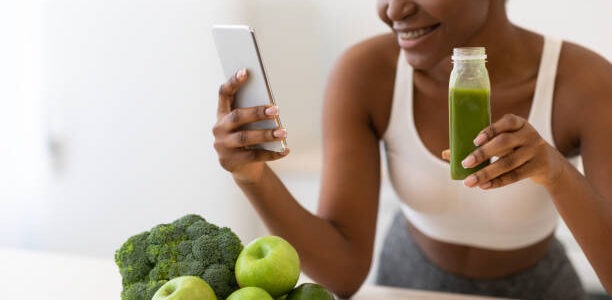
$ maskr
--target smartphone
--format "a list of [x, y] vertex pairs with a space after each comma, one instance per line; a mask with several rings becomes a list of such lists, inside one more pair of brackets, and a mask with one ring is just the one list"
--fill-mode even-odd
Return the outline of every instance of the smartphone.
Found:
[[[233, 108], [240, 108], [267, 105], [276, 105], [268, 78], [266, 74], [260, 50], [257, 43], [254, 30], [250, 26], [242, 25], [214, 25], [212, 29], [212, 34], [225, 77], [228, 78], [235, 75], [238, 70], [246, 68], [248, 72], [248, 76], [247, 80], [241, 87], [236, 94], [234, 99]], [[274, 119], [270, 119], [254, 122], [246, 125], [241, 129], [251, 130], [274, 129], [282, 127], [280, 117]], [[286, 139], [264, 143], [253, 146], [252, 148], [263, 149], [271, 151], [280, 152], [284, 151], [287, 146]]]

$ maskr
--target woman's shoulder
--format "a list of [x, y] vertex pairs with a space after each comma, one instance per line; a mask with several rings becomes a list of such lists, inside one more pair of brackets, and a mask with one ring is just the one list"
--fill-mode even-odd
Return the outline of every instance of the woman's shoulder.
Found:
[[601, 126], [608, 126], [609, 115], [612, 111], [612, 101], [610, 101], [612, 93], [612, 65], [607, 59], [593, 51], [572, 42], [564, 42], [560, 54], [555, 85], [555, 114], [561, 122], [557, 122], [558, 125], [569, 130], [574, 145], [578, 146], [584, 143], [583, 138], [588, 135], [587, 132], [598, 131]]
[[384, 132], [389, 114], [391, 99], [393, 94], [396, 66], [400, 50], [395, 39], [391, 33], [372, 37], [353, 45], [341, 54], [330, 75], [326, 90], [326, 105], [341, 106], [344, 113], [348, 108], [357, 110], [352, 115], [368, 115], [367, 120], [374, 125], [374, 129], [379, 136]]
[[394, 70], [396, 65], [400, 50], [395, 39], [393, 34], [380, 34], [361, 41], [351, 46], [340, 55], [336, 66], [342, 69], [349, 69], [358, 72], [354, 74], [368, 77], [378, 73], [387, 71]]
[[609, 60], [595, 52], [587, 48], [572, 42], [564, 41], [562, 47], [558, 65], [557, 78], [557, 90], [564, 95], [570, 95], [577, 100], [586, 97], [596, 99], [609, 98], [612, 92], [612, 65]]
[[358, 42], [347, 49], [344, 54], [361, 55], [370, 55], [374, 54], [379, 55], [393, 55], [398, 56], [400, 48], [399, 47], [395, 35], [391, 33], [383, 33], [365, 39]]
[[348, 48], [341, 54], [332, 70], [329, 83], [333, 89], [339, 89], [351, 91], [353, 98], [357, 97], [367, 99], [372, 98], [372, 95], [378, 95], [387, 90], [392, 89], [394, 82], [397, 61], [400, 50], [396, 41], [391, 34], [385, 34], [372, 37], [357, 43]]

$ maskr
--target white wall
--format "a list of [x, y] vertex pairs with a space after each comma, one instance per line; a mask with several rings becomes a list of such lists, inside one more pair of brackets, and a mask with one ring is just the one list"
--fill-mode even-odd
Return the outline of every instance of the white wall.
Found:
[[555, 36], [577, 43], [591, 49], [612, 61], [612, 27], [611, 23], [612, 13], [612, 1], [604, 0], [575, 1], [569, 0], [541, 0], [537, 1], [521, 0], [508, 0], [508, 13], [512, 21], [522, 26], [538, 32]]
[[9, 48], [0, 58], [9, 71], [2, 72], [2, 119], [2, 153], [0, 215], [2, 235], [0, 244], [104, 256], [109, 257], [128, 236], [161, 222], [166, 222], [186, 213], [198, 213], [221, 225], [231, 226], [247, 242], [261, 231], [251, 208], [233, 185], [229, 175], [218, 166], [212, 146], [211, 128], [215, 118], [217, 85], [223, 80], [210, 37], [210, 26], [218, 20], [237, 22], [243, 18], [238, 1], [210, 3], [206, 1], [73, 1], [67, 0], [45, 1], [30, 0], [16, 4], [2, 2], [2, 30], [6, 29]]
[[27, 237], [42, 228], [41, 218], [45, 213], [46, 204], [42, 201], [46, 192], [46, 154], [41, 121], [42, 110], [40, 100], [37, 94], [37, 85], [39, 81], [37, 69], [40, 62], [38, 54], [39, 39], [37, 38], [38, 12], [30, 1], [0, 1], [0, 8], [0, 89], [0, 244], [23, 245], [27, 246], [31, 242]]

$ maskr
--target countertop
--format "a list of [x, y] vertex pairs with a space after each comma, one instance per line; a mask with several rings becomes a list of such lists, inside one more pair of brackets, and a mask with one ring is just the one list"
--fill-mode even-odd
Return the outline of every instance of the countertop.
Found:
[[[112, 259], [82, 256], [74, 254], [52, 253], [28, 250], [7, 248], [0, 248], [0, 281], [2, 288], [2, 299], [27, 299], [63, 300], [76, 299], [101, 300], [118, 299], [121, 291], [121, 278]], [[358, 300], [370, 300], [379, 299], [392, 300], [397, 299], [426, 300], [492, 300], [493, 298], [459, 295], [366, 285], [351, 299]]]

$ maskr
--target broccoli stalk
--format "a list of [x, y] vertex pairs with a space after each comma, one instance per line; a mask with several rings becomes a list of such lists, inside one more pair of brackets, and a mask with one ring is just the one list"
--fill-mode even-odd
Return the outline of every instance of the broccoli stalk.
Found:
[[228, 227], [220, 228], [197, 215], [191, 214], [182, 217], [170, 224], [161, 224], [154, 227], [149, 231], [130, 237], [115, 253], [115, 260], [122, 277], [123, 290], [121, 296], [122, 300], [149, 300], [160, 286], [172, 278], [185, 275], [201, 277], [211, 286], [219, 299], [224, 299], [234, 291], [238, 289], [234, 273], [235, 262], [243, 246], [239, 238]]

